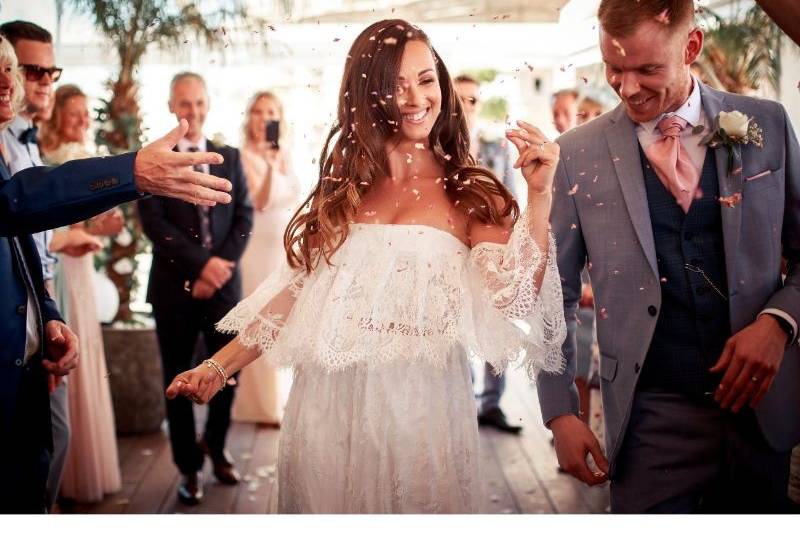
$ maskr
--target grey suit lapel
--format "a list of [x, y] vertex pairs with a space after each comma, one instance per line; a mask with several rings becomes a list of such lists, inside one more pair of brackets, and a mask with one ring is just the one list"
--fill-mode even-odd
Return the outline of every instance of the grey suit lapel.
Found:
[[[722, 221], [726, 264], [729, 294], [735, 286], [736, 272], [736, 253], [738, 246], [742, 221], [741, 197], [732, 207], [722, 204], [720, 208]], [[717, 168], [720, 197], [730, 197], [742, 193], [743, 183], [743, 177], [741, 156], [732, 166], [737, 167], [729, 173], [727, 148], [721, 146], [714, 149]], [[711, 89], [702, 83], [700, 87], [703, 108], [709, 122], [709, 127], [715, 127], [715, 120], [720, 111], [733, 111], [731, 107], [726, 101], [723, 93]], [[741, 153], [740, 147], [735, 147]]]
[[606, 131], [606, 138], [615, 170], [617, 175], [632, 223], [648, 261], [655, 275], [658, 275], [658, 271], [655, 246], [643, 174], [638, 147], [638, 142], [633, 123], [627, 115], [622, 104], [613, 111], [611, 116], [612, 124]]

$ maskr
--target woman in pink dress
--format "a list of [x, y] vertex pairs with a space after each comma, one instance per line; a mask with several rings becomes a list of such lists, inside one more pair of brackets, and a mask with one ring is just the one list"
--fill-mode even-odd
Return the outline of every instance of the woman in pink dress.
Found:
[[[63, 316], [81, 341], [81, 362], [70, 376], [68, 390], [71, 436], [60, 492], [61, 497], [83, 503], [101, 501], [106, 494], [118, 491], [122, 487], [115, 432], [115, 425], [101, 328], [97, 316], [93, 280], [94, 272], [94, 252], [102, 246], [97, 236], [118, 234], [122, 226], [122, 216], [114, 210], [79, 224], [56, 231], [50, 248], [59, 253], [59, 269], [56, 276], [56, 292]], [[63, 85], [56, 92], [52, 117], [42, 125], [41, 148], [43, 157], [48, 164], [61, 164], [70, 160], [95, 156], [96, 152], [86, 141], [90, 121], [86, 96], [76, 85]]]
[[[243, 296], [248, 296], [271, 274], [284, 258], [283, 234], [299, 202], [299, 188], [297, 180], [292, 170], [285, 140], [285, 126], [282, 103], [273, 92], [260, 91], [251, 98], [246, 110], [241, 157], [254, 209], [254, 225], [248, 246], [241, 260], [243, 280]], [[278, 372], [265, 358], [243, 369], [238, 378], [239, 383], [231, 414], [234, 420], [257, 423], [270, 427], [279, 427], [281, 415]], [[266, 131], [268, 121], [278, 121], [278, 130], [284, 133], [278, 140], [277, 146], [267, 139]]]

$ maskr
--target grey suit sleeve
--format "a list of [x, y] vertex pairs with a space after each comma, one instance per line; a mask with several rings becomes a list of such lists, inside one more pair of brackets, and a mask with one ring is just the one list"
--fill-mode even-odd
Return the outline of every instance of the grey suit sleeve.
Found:
[[567, 336], [563, 345], [566, 367], [563, 374], [553, 374], [541, 373], [537, 380], [537, 386], [543, 420], [547, 426], [556, 417], [567, 414], [578, 414], [579, 410], [578, 394], [574, 382], [576, 371], [576, 353], [577, 349], [576, 334], [576, 314], [581, 293], [581, 273], [586, 262], [586, 249], [574, 198], [567, 193], [571, 189], [562, 151], [562, 157], [559, 163], [554, 180], [555, 186], [551, 216], [551, 226], [557, 245], [557, 259], [562, 285]]
[[[791, 316], [800, 325], [800, 146], [786, 111], [781, 107], [784, 116], [785, 132], [785, 205], [782, 236], [782, 254], [787, 259], [788, 271], [783, 287], [772, 295], [765, 306], [765, 309], [777, 309]], [[799, 332], [795, 331], [796, 339]]]

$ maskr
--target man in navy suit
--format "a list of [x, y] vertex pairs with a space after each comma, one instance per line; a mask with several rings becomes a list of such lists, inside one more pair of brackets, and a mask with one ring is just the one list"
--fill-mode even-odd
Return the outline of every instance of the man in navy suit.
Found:
[[[169, 108], [179, 120], [184, 119], [190, 124], [186, 135], [178, 141], [177, 148], [180, 152], [208, 151], [222, 154], [226, 162], [202, 170], [213, 175], [227, 178], [231, 181], [233, 201], [228, 205], [206, 208], [163, 198], [150, 198], [139, 203], [138, 207], [144, 231], [153, 243], [153, 258], [147, 300], [152, 303], [163, 364], [165, 385], [171, 383], [175, 376], [193, 366], [194, 349], [201, 332], [209, 356], [220, 349], [234, 337], [216, 331], [215, 324], [241, 299], [241, 280], [237, 264], [247, 244], [253, 223], [253, 212], [238, 152], [234, 147], [215, 145], [205, 138], [202, 129], [208, 109], [208, 96], [204, 80], [197, 74], [185, 72], [175, 76], [171, 84]], [[199, 503], [203, 496], [202, 467], [205, 453], [211, 457], [215, 477], [224, 484], [237, 484], [240, 478], [225, 447], [235, 387], [223, 388], [209, 404], [209, 412], [202, 441], [197, 442], [192, 404], [186, 397], [168, 401], [167, 408], [173, 459], [184, 477], [177, 491], [181, 502], [191, 505]]]
[[[45, 512], [44, 490], [52, 444], [47, 372], [64, 376], [77, 365], [79, 341], [64, 323], [45, 289], [38, 254], [31, 234], [47, 229], [68, 225], [98, 214], [116, 205], [150, 194], [166, 195], [210, 206], [230, 202], [229, 181], [192, 170], [193, 165], [222, 163], [222, 155], [209, 153], [179, 154], [171, 150], [189, 127], [184, 121], [166, 136], [134, 153], [111, 157], [73, 161], [55, 168], [33, 167], [11, 176], [5, 157], [0, 157], [0, 310], [0, 470], [0, 512]], [[0, 130], [14, 119], [14, 95], [20, 95], [23, 89], [14, 73], [18, 67], [13, 48], [0, 36], [0, 67], [0, 86], [0, 116]]]

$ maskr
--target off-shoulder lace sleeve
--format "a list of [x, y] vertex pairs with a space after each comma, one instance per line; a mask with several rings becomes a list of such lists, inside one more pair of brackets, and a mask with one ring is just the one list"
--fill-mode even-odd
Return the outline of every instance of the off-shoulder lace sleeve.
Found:
[[[560, 373], [564, 367], [562, 344], [566, 335], [560, 279], [557, 266], [555, 239], [549, 234], [548, 250], [542, 251], [530, 234], [527, 211], [518, 220], [507, 244], [481, 243], [473, 247], [470, 253], [468, 270], [473, 301], [472, 310], [477, 328], [469, 347], [472, 352], [490, 363], [499, 371], [504, 370], [510, 361], [520, 361], [532, 379], [541, 371]], [[544, 268], [544, 274], [540, 287], [536, 283], [536, 277]]]
[[239, 341], [246, 347], [257, 346], [261, 355], [269, 355], [280, 366], [279, 355], [271, 353], [301, 290], [306, 276], [305, 271], [292, 269], [283, 261], [281, 266], [263, 281], [252, 294], [241, 301], [217, 323], [216, 328], [221, 332], [238, 334]]

